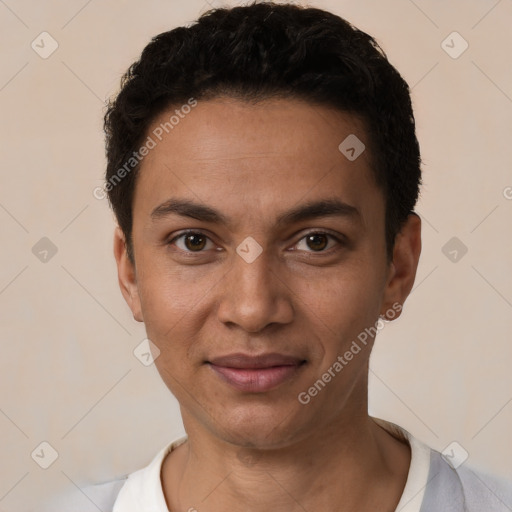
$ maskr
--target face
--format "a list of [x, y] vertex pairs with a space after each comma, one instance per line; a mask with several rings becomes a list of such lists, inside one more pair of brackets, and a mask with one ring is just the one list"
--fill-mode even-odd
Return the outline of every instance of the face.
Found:
[[[140, 168], [133, 205], [133, 242], [135, 266], [127, 259], [122, 232], [117, 228], [114, 243], [120, 286], [136, 320], [145, 322], [148, 337], [161, 351], [155, 363], [164, 382], [180, 402], [185, 429], [213, 435], [236, 444], [269, 447], [283, 446], [300, 440], [322, 425], [336, 425], [355, 414], [367, 414], [367, 369], [372, 340], [370, 335], [357, 353], [353, 342], [376, 323], [380, 314], [402, 305], [412, 286], [420, 250], [418, 217], [412, 215], [396, 241], [393, 262], [387, 262], [384, 225], [385, 199], [371, 172], [368, 146], [356, 160], [349, 160], [337, 147], [351, 133], [365, 144], [367, 139], [362, 123], [348, 114], [293, 100], [270, 100], [256, 106], [226, 97], [199, 103], [147, 154]], [[149, 134], [172, 115], [171, 110], [155, 120]], [[325, 385], [308, 392], [327, 371], [331, 377], [322, 379]], [[352, 358], [343, 356], [352, 350]]]

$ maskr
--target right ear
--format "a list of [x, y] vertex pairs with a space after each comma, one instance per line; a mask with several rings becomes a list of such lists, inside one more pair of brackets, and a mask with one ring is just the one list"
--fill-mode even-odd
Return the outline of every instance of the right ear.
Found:
[[118, 280], [120, 288], [124, 298], [131, 310], [135, 320], [143, 323], [143, 318], [141, 309], [141, 305], [136, 276], [135, 266], [130, 260], [128, 256], [124, 234], [119, 226], [117, 226], [114, 235], [114, 255], [116, 260], [118, 273]]

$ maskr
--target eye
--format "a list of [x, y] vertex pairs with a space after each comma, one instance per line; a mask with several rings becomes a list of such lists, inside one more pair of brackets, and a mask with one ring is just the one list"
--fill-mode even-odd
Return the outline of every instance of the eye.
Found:
[[[199, 231], [189, 230], [178, 235], [168, 242], [169, 246], [174, 244], [182, 251], [188, 253], [200, 253], [207, 249], [208, 242], [213, 243], [207, 235]], [[334, 240], [338, 245], [343, 243], [338, 237], [326, 232], [317, 231], [306, 234], [298, 243], [295, 247], [301, 250], [305, 249], [299, 247], [301, 243], [305, 243], [306, 245], [306, 252], [320, 253], [321, 252], [328, 252], [332, 247], [325, 248], [329, 245], [329, 240]], [[307, 249], [312, 249], [309, 252]]]
[[212, 242], [204, 233], [197, 231], [187, 231], [177, 236], [168, 242], [170, 245], [173, 244], [177, 241], [183, 241], [183, 246], [181, 246], [176, 242], [176, 246], [181, 250], [185, 252], [197, 253], [202, 251], [205, 247], [207, 245], [207, 241]]
[[303, 237], [299, 242], [296, 247], [298, 247], [303, 240], [304, 242], [309, 249], [313, 249], [312, 253], [313, 252], [327, 252], [325, 249], [329, 242], [329, 239], [334, 240], [336, 243], [341, 244], [341, 240], [337, 237], [329, 233], [323, 232], [310, 232]]

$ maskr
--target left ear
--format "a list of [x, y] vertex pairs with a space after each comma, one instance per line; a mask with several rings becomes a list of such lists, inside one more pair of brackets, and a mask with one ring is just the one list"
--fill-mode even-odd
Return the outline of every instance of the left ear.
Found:
[[[393, 256], [390, 266], [389, 273], [384, 292], [382, 307], [380, 313], [386, 319], [386, 311], [393, 310], [393, 318], [397, 318], [401, 314], [402, 307], [413, 286], [415, 278], [421, 250], [421, 218], [415, 213], [410, 213], [401, 230], [396, 236], [393, 252]], [[400, 307], [396, 307], [399, 303]]]

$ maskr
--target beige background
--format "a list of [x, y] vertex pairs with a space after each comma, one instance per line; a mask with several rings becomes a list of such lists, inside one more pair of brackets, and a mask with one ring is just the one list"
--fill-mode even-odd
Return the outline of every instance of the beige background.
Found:
[[[104, 99], [116, 91], [121, 75], [154, 35], [191, 21], [217, 2], [200, 0], [178, 1], [91, 0], [55, 1], [0, 0], [0, 76], [1, 140], [0, 237], [1, 248], [0, 289], [2, 352], [0, 360], [0, 511], [37, 510], [37, 503], [62, 490], [113, 478], [142, 467], [172, 438], [183, 432], [177, 404], [160, 380], [154, 366], [145, 367], [132, 353], [146, 333], [133, 319], [118, 289], [112, 250], [113, 218], [106, 201], [93, 198], [92, 190], [101, 184], [104, 165], [102, 119]], [[418, 209], [424, 220], [424, 247], [415, 288], [405, 306], [404, 316], [381, 331], [372, 359], [370, 414], [397, 422], [426, 443], [441, 451], [455, 439], [469, 454], [468, 463], [512, 478], [512, 379], [511, 364], [512, 272], [512, 161], [511, 138], [512, 102], [512, 0], [488, 1], [378, 0], [317, 1], [309, 4], [330, 9], [376, 37], [411, 86], [424, 162], [424, 186]], [[49, 469], [43, 470], [30, 455], [45, 440], [59, 455]], [[470, 44], [456, 60], [446, 53], [441, 42], [455, 30]], [[58, 49], [44, 60], [30, 45], [45, 30], [58, 42]], [[441, 250], [453, 236], [469, 249], [454, 263]], [[44, 258], [45, 245], [33, 247], [45, 236], [58, 248]], [[448, 38], [453, 53], [463, 41]]]

